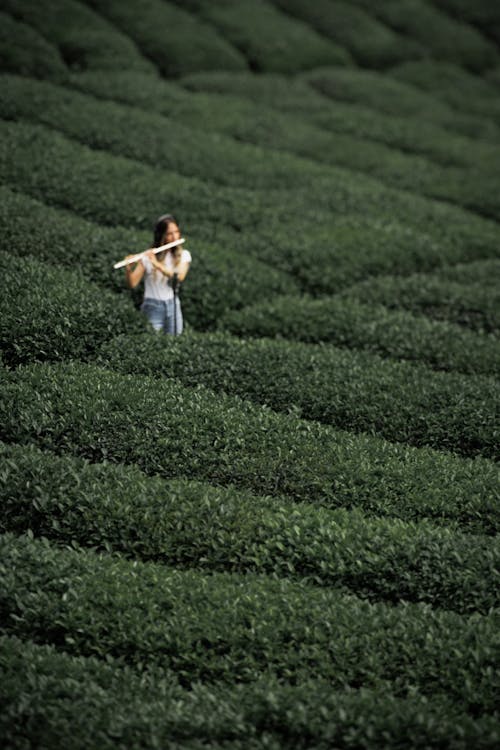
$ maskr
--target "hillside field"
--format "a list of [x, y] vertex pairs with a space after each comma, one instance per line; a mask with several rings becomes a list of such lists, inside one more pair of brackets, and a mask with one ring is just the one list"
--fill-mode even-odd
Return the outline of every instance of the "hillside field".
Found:
[[[500, 424], [500, 6], [486, 0], [5, 0], [0, 4], [0, 397], [0, 746], [8, 750], [495, 750], [500, 746]], [[180, 291], [186, 330], [178, 337], [155, 334], [140, 309], [144, 287], [130, 290], [114, 262], [151, 246], [154, 221], [163, 213], [174, 213], [194, 260]]]

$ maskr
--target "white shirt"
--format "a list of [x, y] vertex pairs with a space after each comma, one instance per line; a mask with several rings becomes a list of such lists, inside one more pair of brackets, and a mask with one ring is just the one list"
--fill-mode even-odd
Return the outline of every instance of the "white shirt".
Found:
[[[158, 270], [154, 268], [149, 258], [144, 256], [141, 260], [145, 270], [145, 289], [144, 298], [154, 299], [162, 301], [167, 301], [173, 299], [174, 295], [173, 290], [170, 284], [170, 279], [165, 276]], [[169, 271], [175, 271], [173, 255], [170, 251], [166, 255], [162, 262], [165, 268]], [[191, 253], [187, 249], [182, 249], [181, 258], [181, 263], [190, 263], [192, 259]]]

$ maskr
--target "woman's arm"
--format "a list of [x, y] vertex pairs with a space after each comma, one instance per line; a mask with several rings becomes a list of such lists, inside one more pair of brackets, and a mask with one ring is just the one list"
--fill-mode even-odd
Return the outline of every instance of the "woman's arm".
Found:
[[[134, 288], [138, 285], [142, 278], [144, 274], [144, 268], [143, 263], [139, 261], [132, 270], [132, 264], [130, 264], [125, 267], [126, 271], [126, 279], [127, 283], [130, 288]], [[126, 256], [129, 257], [134, 257], [132, 256]]]
[[185, 260], [181, 260], [175, 267], [175, 273], [177, 274], [179, 282], [182, 282], [185, 278], [189, 270], [190, 265], [190, 261]]

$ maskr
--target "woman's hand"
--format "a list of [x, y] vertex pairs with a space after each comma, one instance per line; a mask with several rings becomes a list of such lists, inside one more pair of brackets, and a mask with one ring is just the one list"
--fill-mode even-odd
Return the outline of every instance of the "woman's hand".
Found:
[[150, 260], [154, 268], [161, 272], [163, 276], [169, 279], [172, 277], [172, 272], [167, 269], [164, 264], [160, 262], [157, 258], [155, 253], [153, 249], [149, 249], [146, 254]]

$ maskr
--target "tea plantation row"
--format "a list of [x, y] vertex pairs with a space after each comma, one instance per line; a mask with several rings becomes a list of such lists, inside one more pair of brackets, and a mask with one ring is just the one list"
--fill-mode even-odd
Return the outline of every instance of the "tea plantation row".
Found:
[[[152, 56], [160, 69], [170, 68], [179, 73], [225, 69], [235, 72], [247, 70], [248, 61], [210, 27], [158, 0], [150, 0], [139, 8], [125, 8], [116, 3], [111, 11], [109, 3], [101, 4], [103, 10], [116, 14], [144, 49], [146, 57], [140, 56], [128, 36], [81, 4], [70, 0], [54, 0], [42, 13], [36, 3], [27, 0], [22, 6], [9, 0], [5, 8], [19, 20], [2, 13], [5, 38], [3, 61], [3, 70], [68, 82], [69, 74], [64, 62], [73, 70], [102, 70], [108, 73], [125, 68], [129, 71], [147, 74], [147, 87], [163, 84], [153, 73]], [[487, 86], [476, 77], [468, 76], [459, 67], [444, 66], [428, 60], [408, 65], [407, 61], [411, 43], [407, 37], [402, 44], [406, 54], [398, 60], [404, 64], [394, 71], [400, 80], [398, 96], [391, 96], [391, 85], [396, 93], [397, 81], [384, 76], [350, 68], [345, 74], [352, 77], [349, 98], [358, 97], [362, 103], [388, 110], [388, 105], [400, 112], [414, 99], [416, 114], [422, 114], [425, 97], [414, 86], [403, 83], [406, 75], [412, 83], [429, 88], [437, 98], [427, 97], [429, 106], [426, 114], [433, 119], [444, 117], [443, 125], [472, 136], [499, 139], [494, 127], [487, 119], [492, 112], [492, 102], [480, 97], [480, 86]], [[273, 25], [269, 26], [269, 17], [255, 29], [256, 11], [253, 2], [250, 15], [242, 25], [241, 7], [237, 8], [232, 23], [240, 24], [240, 33], [254, 35], [249, 44], [264, 47], [277, 38]], [[333, 76], [338, 90], [327, 85], [327, 92], [346, 93], [338, 84], [339, 69], [331, 69], [325, 73], [313, 73], [313, 82], [321, 87]], [[325, 48], [330, 56], [328, 61], [336, 65], [350, 62], [347, 53], [331, 44]], [[176, 44], [165, 47], [160, 30], [166, 24], [176, 23]], [[294, 51], [285, 64], [296, 67], [305, 61], [298, 56], [298, 50], [307, 56], [308, 51], [303, 44], [298, 46], [290, 39]], [[361, 33], [360, 44], [367, 51], [366, 29], [360, 30], [357, 23], [343, 30], [355, 35]], [[194, 53], [185, 58], [186, 41], [195, 32], [199, 40]], [[461, 116], [447, 114], [444, 102], [448, 93], [451, 105], [463, 110]], [[282, 45], [278, 58], [272, 50], [277, 63], [269, 66], [269, 70], [281, 70], [284, 58]], [[457, 49], [457, 29], [467, 35], [471, 31], [462, 25], [455, 28], [453, 51]], [[147, 18], [154, 20], [155, 15], [164, 16], [157, 24], [147, 29]], [[290, 19], [282, 15], [278, 21], [290, 29]], [[342, 4], [344, 12], [359, 14], [357, 10]], [[457, 96], [457, 90], [464, 90], [464, 84], [467, 88], [467, 97]], [[271, 7], [262, 4], [258, 6], [268, 16]], [[372, 84], [363, 89], [364, 78]], [[302, 25], [299, 30], [302, 38], [306, 27]], [[283, 40], [285, 35], [282, 28], [278, 35]], [[104, 38], [106, 42], [102, 48], [98, 42]], [[479, 117], [470, 114], [471, 110], [478, 112]], [[360, 24], [366, 26], [366, 16]], [[416, 11], [413, 4], [411, 18]], [[37, 35], [34, 26], [42, 33]], [[126, 55], [127, 65], [122, 64]]]
[[[225, 310], [239, 308], [249, 299], [274, 299], [225, 316], [222, 325], [235, 333], [246, 335], [282, 336], [313, 342], [325, 340], [394, 356], [421, 359], [436, 367], [488, 374], [498, 370], [498, 347], [490, 337], [477, 337], [456, 328], [379, 307], [379, 303], [411, 307], [416, 314], [422, 312], [487, 331], [498, 331], [496, 296], [493, 281], [497, 272], [495, 260], [441, 269], [441, 275], [371, 279], [370, 284], [349, 288], [343, 298], [314, 300], [303, 297], [275, 297], [284, 292], [293, 292], [297, 287], [293, 279], [231, 249], [202, 241], [196, 247], [192, 274], [182, 293], [190, 324], [201, 330], [210, 329]], [[17, 360], [22, 362], [23, 330], [14, 336], [12, 327], [6, 323], [14, 314], [13, 302], [19, 299], [37, 310], [26, 333], [31, 342], [38, 327], [48, 348], [43, 358], [54, 358], [50, 350], [55, 343], [44, 320], [48, 314], [56, 327], [64, 320], [71, 352], [82, 352], [80, 343], [71, 339], [70, 330], [77, 331], [66, 307], [73, 309], [79, 299], [88, 310], [78, 310], [76, 319], [89, 314], [96, 301], [92, 288], [56, 266], [82, 271], [85, 276], [114, 291], [125, 291], [123, 274], [112, 271], [112, 263], [127, 251], [148, 246], [151, 233], [99, 226], [5, 188], [0, 188], [5, 266], [7, 275], [16, 277], [6, 287], [3, 303], [5, 345], [16, 339]], [[100, 336], [90, 331], [86, 346], [95, 349]], [[350, 297], [373, 300], [374, 305], [365, 305]], [[68, 301], [67, 284], [73, 289], [74, 299]], [[40, 344], [30, 354], [40, 358]], [[42, 267], [32, 256], [51, 265]], [[13, 266], [12, 255], [22, 256]], [[466, 279], [476, 283], [456, 285]], [[137, 321], [132, 323], [128, 331], [136, 329]], [[98, 300], [98, 309], [102, 306], [105, 298]], [[52, 293], [45, 294], [48, 283]], [[108, 330], [112, 319], [105, 324]]]
[[[477, 139], [477, 131], [468, 137], [452, 131], [451, 112], [449, 123], [444, 121], [443, 126], [429, 122], [429, 113], [425, 112], [425, 118], [417, 113], [413, 119], [399, 114], [389, 114], [371, 109], [362, 102], [354, 103], [329, 99], [299, 77], [291, 79], [284, 76], [267, 74], [256, 77], [250, 73], [226, 73], [222, 71], [199, 72], [183, 76], [179, 83], [190, 91], [221, 94], [247, 99], [255, 105], [274, 109], [291, 114], [332, 133], [352, 135], [357, 138], [381, 143], [405, 153], [426, 156], [431, 161], [444, 166], [470, 166], [477, 169], [498, 157], [498, 145]], [[100, 89], [91, 85], [96, 78], [84, 75], [71, 77], [71, 85], [98, 94]], [[415, 90], [414, 94], [424, 109], [431, 109], [432, 103]], [[375, 88], [383, 84], [384, 78], [380, 76], [371, 82]], [[170, 91], [179, 99], [179, 89], [170, 84]], [[439, 108], [441, 103], [436, 98], [433, 103]], [[354, 74], [362, 75], [362, 71], [357, 70]], [[473, 78], [482, 84], [483, 79]], [[107, 99], [113, 92], [107, 91]]]
[[487, 0], [477, 0], [473, 3], [464, 2], [464, 0], [432, 0], [433, 4], [443, 9], [452, 16], [462, 19], [468, 23], [475, 25], [484, 32], [487, 32], [491, 39], [500, 40], [500, 15], [498, 7], [493, 5]]
[[[325, 170], [314, 170], [314, 165], [290, 162], [283, 168], [279, 152], [288, 151], [316, 160], [320, 165], [330, 164], [368, 173], [395, 187], [455, 202], [489, 216], [500, 218], [500, 207], [496, 207], [498, 180], [490, 161], [480, 169], [435, 165], [424, 157], [408, 155], [382, 145], [341, 134], [327, 134], [297, 120], [295, 124], [292, 115], [267, 114], [266, 141], [255, 139], [257, 146], [266, 145], [266, 151], [235, 143], [227, 137], [221, 140], [210, 134], [199, 134], [160, 116], [139, 112], [111, 102], [104, 103], [75, 92], [68, 92], [45, 82], [34, 82], [18, 77], [1, 77], [0, 84], [3, 117], [49, 125], [86, 144], [155, 165], [161, 162], [165, 168], [219, 182], [241, 186], [252, 185], [253, 189], [279, 187], [288, 180], [292, 184], [300, 178], [313, 180]], [[137, 132], [148, 132], [147, 142], [137, 138]], [[260, 110], [261, 128], [266, 120], [266, 113]]]
[[[218, 95], [220, 81], [225, 79], [223, 72], [193, 73], [180, 79], [178, 84], [136, 72], [84, 72], [70, 77], [67, 83], [74, 88], [102, 99], [112, 100], [181, 120], [194, 127], [200, 126], [195, 114], [203, 108], [207, 127], [231, 134], [238, 123], [238, 134], [248, 139], [251, 135], [251, 128], [245, 126], [245, 113], [253, 117], [250, 102], [264, 103], [267, 111], [272, 108], [293, 112], [294, 116], [328, 129], [332, 118], [335, 124], [340, 119], [333, 114], [340, 105], [340, 114], [349, 110], [352, 119], [360, 113], [365, 125], [359, 136], [373, 138], [369, 134], [379, 122], [377, 140], [387, 141], [379, 135], [383, 124], [389, 124], [388, 134], [394, 129], [394, 117], [399, 126], [415, 130], [416, 122], [425, 129], [433, 126], [465, 139], [474, 148], [497, 148], [500, 141], [500, 129], [494, 120], [457, 111], [439, 99], [397, 79], [362, 69], [326, 68], [282, 80], [275, 74], [260, 75], [257, 79], [244, 73], [231, 74], [234, 83], [223, 84]], [[179, 86], [201, 91], [195, 98]], [[208, 83], [205, 95], [205, 81], [217, 81], [215, 87]], [[370, 115], [374, 119], [371, 127], [366, 124]], [[227, 109], [227, 123], [221, 114]]]
[[[99, 358], [102, 365], [122, 372], [174, 378], [191, 387], [201, 383], [215, 390], [236, 394], [281, 411], [293, 410], [306, 417], [347, 429], [373, 432], [393, 440], [454, 450], [467, 455], [496, 456], [495, 402], [500, 398], [495, 379], [470, 379], [463, 375], [433, 373], [424, 367], [403, 363], [387, 362], [371, 354], [330, 348], [314, 349], [304, 344], [281, 341], [244, 342], [224, 334], [184, 337], [172, 340], [146, 332], [146, 319], [136, 314], [130, 301], [101, 290], [70, 270], [46, 267], [37, 261], [23, 260], [13, 266], [10, 255], [0, 253], [5, 267], [7, 294], [2, 299], [0, 333], [4, 362], [8, 367], [32, 361]], [[141, 333], [145, 335], [114, 338], [120, 334]], [[102, 350], [102, 343], [115, 339]]]
[[[327, 36], [343, 43], [361, 66], [380, 68], [392, 63], [399, 57], [408, 59], [431, 56], [436, 59], [451, 60], [464, 67], [479, 70], [490, 67], [498, 59], [498, 52], [495, 46], [476, 29], [454, 19], [431, 4], [417, 0], [400, 0], [396, 3], [379, 0], [355, 0], [351, 3], [325, 0], [320, 0], [312, 4], [305, 4], [300, 0], [271, 0], [274, 4], [310, 24]], [[394, 40], [391, 45], [389, 41], [391, 33]]]
[[[20, 21], [27, 21], [61, 50], [66, 61], [72, 67], [114, 67], [109, 55], [96, 52], [101, 46], [117, 52], [117, 63], [123, 59], [125, 42], [134, 41], [146, 58], [151, 59], [164, 75], [170, 76], [191, 70], [229, 69], [238, 70], [250, 66], [253, 70], [295, 72], [320, 65], [357, 63], [377, 68], [408, 60], [433, 56], [478, 70], [492, 66], [499, 57], [494, 45], [471, 26], [455, 22], [452, 17], [424, 3], [414, 2], [399, 7], [382, 3], [375, 6], [360, 0], [357, 7], [343, 2], [322, 2], [312, 7], [276, 0], [272, 3], [243, 0], [233, 4], [208, 2], [170, 3], [154, 0], [128, 5], [100, 0], [86, 0], [95, 13], [79, 3], [63, 0], [52, 2], [42, 15], [34, 3], [26, 2], [23, 8], [9, 0], [3, 5]], [[176, 30], [175, 43], [165, 47], [161, 30], [174, 26]], [[132, 64], [147, 64], [134, 50]], [[23, 29], [18, 31], [18, 42], [22, 40]]]
[[[106, 227], [80, 218], [72, 213], [51, 207], [7, 188], [0, 187], [0, 213], [3, 230], [1, 246], [7, 255], [7, 266], [11, 265], [13, 255], [18, 257], [16, 268], [23, 269], [32, 264], [40, 271], [38, 277], [32, 272], [18, 275], [15, 284], [29, 297], [40, 300], [45, 310], [51, 309], [51, 316], [55, 321], [65, 313], [59, 302], [64, 290], [57, 291], [56, 277], [61, 277], [62, 268], [81, 273], [88, 280], [90, 296], [94, 283], [116, 292], [124, 292], [126, 288], [123, 271], [113, 271], [112, 264], [126, 254], [147, 248], [151, 243], [152, 233], [123, 227]], [[229, 244], [215, 244], [207, 239], [198, 239], [193, 260], [193, 270], [183, 291], [185, 310], [190, 324], [202, 330], [212, 328], [225, 309], [241, 307], [249, 299], [296, 291], [298, 286], [290, 276], [267, 266], [254, 258], [239, 255]], [[138, 288], [132, 296], [138, 305], [142, 295], [142, 290]], [[44, 292], [45, 283], [50, 284], [52, 294], [48, 299]], [[13, 299], [11, 294], [5, 292], [4, 307]], [[43, 320], [31, 319], [35, 329], [43, 324]], [[80, 300], [86, 296], [86, 291], [80, 285]], [[44, 335], [48, 337], [51, 331], [46, 330]]]
[[[109, 225], [123, 224], [142, 228], [153, 206], [178, 205], [180, 217], [192, 231], [209, 227], [214, 240], [214, 226], [221, 226], [220, 239], [237, 238], [239, 253], [247, 252], [295, 275], [306, 288], [333, 291], [370, 274], [397, 269], [402, 274], [418, 267], [431, 268], [445, 263], [495, 256], [499, 233], [495, 225], [457, 209], [368, 183], [362, 186], [348, 173], [344, 173], [336, 191], [323, 192], [323, 180], [317, 180], [306, 202], [305, 185], [286, 191], [268, 191], [264, 207], [260, 192], [239, 188], [215, 187], [204, 181], [171, 173], [163, 180], [154, 169], [131, 160], [84, 148], [45, 128], [17, 123], [1, 123], [2, 149], [0, 156], [4, 184], [54, 205], [70, 208], [84, 217]], [[379, 212], [410, 210], [410, 202], [415, 223], [425, 224], [425, 233], [417, 226], [409, 229], [392, 217], [382, 222]], [[128, 181], [134, 181], [134, 194], [125, 198], [121, 186]], [[314, 253], [316, 263], [303, 265], [304, 253]], [[232, 235], [221, 227], [234, 227], [238, 232]], [[314, 213], [315, 221], [309, 227], [308, 212]], [[300, 227], [291, 238], [290, 227]], [[268, 248], [272, 243], [273, 253], [270, 259]], [[359, 219], [361, 209], [367, 218]], [[317, 199], [313, 211], [311, 201]]]
[[146, 331], [146, 319], [138, 315], [131, 301], [99, 287], [86, 279], [80, 274], [51, 264], [29, 259], [14, 259], [12, 253], [0, 252], [0, 262], [4, 268], [3, 279], [5, 290], [0, 299], [0, 344], [4, 366], [15, 366], [20, 363], [44, 360], [63, 360], [67, 358], [87, 359], [93, 357], [102, 342], [114, 336], [116, 332]]
[[4, 397], [0, 405], [2, 431], [0, 438], [8, 443], [35, 444], [43, 448], [99, 461], [135, 464], [148, 474], [201, 480], [223, 485], [233, 484], [262, 494], [287, 495], [293, 499], [331, 507], [358, 507], [366, 512], [412, 520], [425, 517], [440, 522], [456, 519], [461, 525], [489, 533], [496, 529], [498, 517], [499, 466], [485, 459], [466, 459], [444, 452], [395, 444], [367, 435], [356, 435], [292, 416], [276, 414], [267, 408], [203, 388], [186, 388], [173, 381], [140, 376], [122, 375], [78, 363], [56, 365], [36, 365], [1, 373]]
[[[491, 116], [489, 108], [485, 114], [484, 106], [480, 107], [480, 113], [473, 113], [468, 105], [469, 97], [462, 98], [458, 110], [441, 97], [437, 90], [435, 96], [430, 85], [430, 91], [423, 90], [393, 75], [381, 75], [372, 71], [334, 68], [326, 68], [305, 73], [300, 76], [322, 94], [332, 99], [362, 105], [377, 112], [426, 120], [450, 129], [454, 132], [474, 138], [498, 144], [500, 132], [497, 118]], [[436, 63], [434, 63], [433, 80], [440, 77]], [[460, 78], [460, 88], [463, 87], [464, 72], [458, 71]]]
[[332, 347], [315, 347], [295, 342], [261, 340], [245, 341], [222, 334], [207, 334], [174, 338], [147, 333], [143, 336], [121, 336], [104, 345], [98, 360], [103, 367], [124, 373], [141, 374], [159, 378], [171, 378], [188, 386], [203, 385], [211, 389], [237, 395], [268, 406], [277, 411], [294, 412], [301, 416], [355, 432], [368, 432], [396, 441], [454, 451], [471, 456], [498, 457], [498, 428], [495, 415], [500, 408], [500, 384], [493, 378], [470, 377], [452, 373], [435, 373], [424, 367], [409, 363], [388, 362], [369, 353], [353, 352]]
[[[2, 68], [16, 72], [28, 73], [36, 78], [45, 77], [44, 73], [51, 79], [63, 81], [67, 79], [70, 70], [128, 70], [151, 74], [155, 74], [155, 67], [149, 60], [139, 54], [137, 48], [127, 36], [120, 33], [117, 28], [92, 11], [84, 3], [71, 0], [51, 0], [42, 5], [35, 0], [3, 0], [2, 8], [16, 22], [8, 21], [10, 28], [10, 38], [3, 51]], [[40, 63], [40, 58], [34, 59], [32, 46], [25, 44], [33, 38], [47, 50], [47, 58], [57, 60], [57, 65], [49, 71], [32, 63]], [[15, 64], [20, 62], [20, 53], [27, 68], [21, 72]]]
[[0, 573], [2, 582], [3, 634], [29, 638], [36, 642], [62, 646], [71, 655], [113, 657], [131, 665], [156, 665], [173, 670], [184, 687], [200, 681], [254, 682], [264, 674], [296, 684], [311, 679], [328, 679], [332, 690], [360, 686], [387, 690], [402, 698], [415, 693], [426, 695], [446, 693], [450, 700], [469, 714], [477, 717], [495, 711], [498, 682], [495, 671], [498, 642], [498, 614], [463, 616], [422, 605], [369, 603], [335, 591], [262, 576], [170, 570], [158, 565], [133, 562], [85, 551], [53, 548], [46, 542], [3, 534]]
[[103, 551], [121, 553], [130, 558], [201, 570], [227, 572], [256, 572], [343, 590], [371, 600], [428, 602], [435, 607], [461, 612], [486, 612], [499, 604], [495, 581], [500, 554], [497, 538], [465, 535], [424, 522], [413, 523], [399, 520], [370, 518], [358, 511], [330, 510], [305, 503], [291, 503], [285, 498], [259, 497], [248, 493], [187, 480], [165, 480], [147, 476], [133, 467], [93, 464], [69, 457], [58, 457], [31, 447], [2, 445], [0, 451], [3, 461], [0, 487], [4, 502], [0, 530], [46, 537], [61, 545], [90, 547]]
[[448, 103], [459, 111], [489, 118], [496, 123], [500, 123], [500, 103], [494, 86], [487, 81], [465, 74], [459, 67], [427, 61], [417, 63], [407, 62], [397, 66], [391, 73], [399, 80], [406, 84], [412, 85]]
[[[492, 335], [482, 336], [466, 330], [453, 323], [431, 320], [417, 313], [393, 310], [378, 304], [367, 304], [347, 296], [316, 299], [303, 296], [284, 296], [226, 313], [220, 323], [220, 327], [236, 335], [247, 337], [276, 337], [311, 343], [327, 342], [354, 349], [362, 349], [385, 356], [424, 362], [433, 368], [482, 375], [494, 375], [500, 371], [500, 343]], [[484, 286], [478, 288], [478, 302], [484, 302]], [[466, 286], [465, 293], [469, 297], [470, 287]], [[442, 316], [444, 310], [443, 306], [438, 310]], [[472, 320], [477, 323], [476, 313]]]
[[[383, 304], [390, 308], [401, 308], [428, 315], [437, 320], [448, 320], [481, 332], [498, 334], [500, 330], [500, 290], [493, 284], [475, 283], [471, 277], [465, 282], [449, 280], [444, 280], [437, 275], [412, 274], [403, 278], [393, 276], [372, 278], [368, 284], [364, 281], [348, 288], [343, 293], [346, 297], [371, 304]], [[493, 282], [498, 272], [498, 263], [492, 262], [486, 269], [491, 268]]]
[[[181, 8], [161, 0], [150, 0], [125, 4], [117, 0], [85, 0], [88, 4], [111, 21], [135, 41], [144, 54], [153, 59], [163, 74], [170, 77], [192, 69], [240, 69], [247, 66], [255, 70], [278, 70], [290, 73], [320, 65], [349, 63], [349, 57], [344, 50], [313, 31], [310, 27], [293, 19], [287, 14], [281, 13], [262, 0], [238, 0], [232, 3], [218, 2], [207, 4], [208, 18], [204, 13], [186, 14], [189, 3], [180, 3]], [[206, 44], [207, 30], [214, 38], [216, 29], [217, 35], [231, 51], [234, 59], [225, 60]], [[176, 31], [174, 44], [165, 46], [164, 29], [174, 25]], [[193, 49], [193, 37], [197, 41]], [[278, 37], [281, 44], [275, 44]], [[235, 49], [239, 52], [236, 58]]]
[[[488, 0], [349, 0], [212, 0], [5, 0], [1, 15], [0, 260], [3, 266], [0, 312], [0, 496], [0, 744], [10, 750], [80, 748], [295, 750], [430, 748], [496, 750], [500, 740], [498, 707], [500, 470], [497, 459], [498, 364], [498, 161], [500, 137], [500, 14]], [[138, 309], [143, 285], [131, 292], [112, 262], [151, 245], [153, 219], [167, 210], [176, 214], [194, 262], [181, 291], [187, 330], [178, 338], [155, 335]]]
[[[126, 108], [122, 105], [98, 102], [88, 97], [59, 89], [51, 84], [4, 76], [1, 81], [4, 118], [24, 119], [49, 125], [90, 146], [101, 148], [155, 165], [162, 161], [165, 167], [183, 173], [242, 186], [251, 184], [254, 188], [280, 186], [287, 177], [292, 183], [298, 179], [296, 170], [300, 169], [302, 179], [315, 179], [324, 170], [315, 170], [313, 165], [289, 162], [283, 170], [280, 152], [292, 152], [312, 159], [322, 165], [337, 165], [368, 173], [394, 186], [430, 196], [449, 200], [497, 218], [500, 214], [495, 202], [497, 178], [490, 161], [472, 172], [470, 164], [467, 171], [455, 166], [439, 166], [420, 156], [405, 154], [382, 145], [339, 133], [331, 134], [314, 128], [289, 114], [283, 115], [260, 108], [260, 128], [256, 136], [248, 134], [249, 144], [236, 144], [226, 138], [220, 141], [210, 135], [193, 132], [189, 139], [189, 130], [161, 117]], [[136, 137], [136, 131], [148, 132], [147, 143]], [[266, 148], [264, 152], [249, 147], [253, 143]], [[265, 130], [265, 139], [258, 135]]]
[[[97, 736], [102, 750], [114, 750], [118, 744], [125, 747], [149, 747], [153, 741], [166, 750], [182, 747], [194, 750], [213, 747], [235, 750], [280, 750], [284, 745], [295, 750], [305, 750], [313, 743], [318, 750], [328, 750], [333, 745], [344, 748], [416, 747], [491, 750], [497, 747], [497, 722], [495, 717], [485, 716], [473, 719], [442, 697], [415, 695], [400, 699], [385, 689], [382, 697], [377, 690], [363, 689], [334, 691], [326, 681], [310, 680], [300, 685], [284, 685], [271, 676], [261, 678], [255, 683], [231, 685], [198, 683], [187, 689], [181, 687], [171, 671], [156, 667], [142, 673], [108, 656], [106, 661], [93, 657], [75, 657], [49, 646], [36, 645], [13, 636], [2, 636], [0, 640], [0, 663], [3, 673], [0, 695], [4, 708], [0, 717], [0, 731], [12, 750], [25, 749], [25, 741], [36, 743], [40, 750], [63, 746], [71, 734], [74, 750], [93, 747]], [[13, 728], [23, 725], [23, 738]]]

